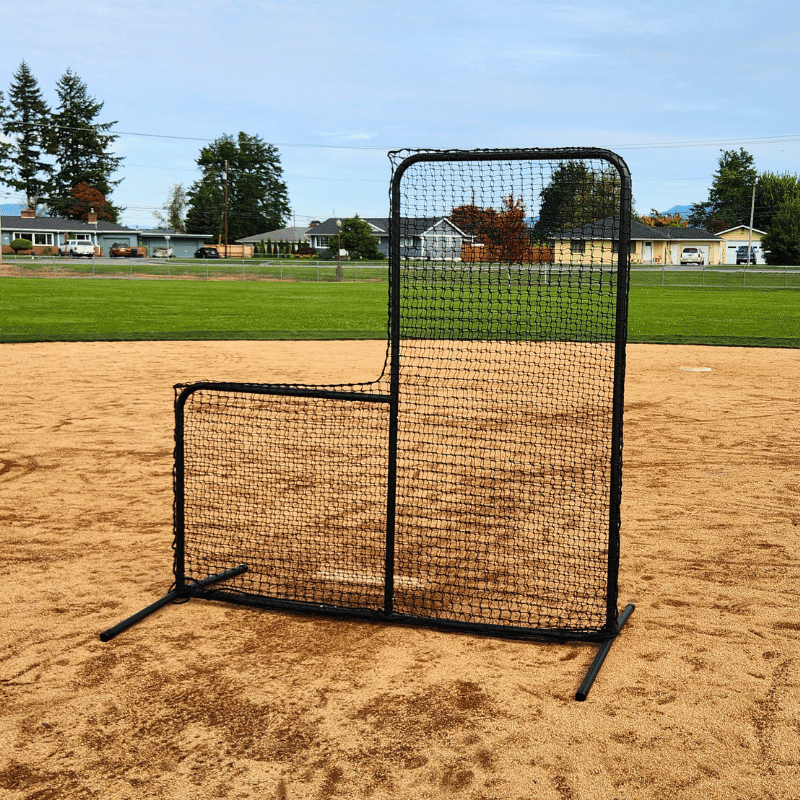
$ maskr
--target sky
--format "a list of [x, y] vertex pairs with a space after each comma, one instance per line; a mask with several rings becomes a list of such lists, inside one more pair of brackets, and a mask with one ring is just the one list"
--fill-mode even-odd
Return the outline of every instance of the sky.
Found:
[[[124, 157], [111, 201], [124, 208], [122, 224], [150, 228], [175, 183], [187, 188], [200, 176], [195, 164], [201, 148], [224, 134], [255, 134], [278, 148], [293, 214], [287, 224], [302, 226], [334, 216], [388, 217], [389, 150], [404, 148], [604, 147], [619, 152], [631, 169], [636, 210], [641, 214], [705, 200], [722, 150], [743, 148], [753, 155], [758, 172], [800, 173], [800, 14], [796, 0], [672, 0], [668, 3], [596, 0], [413, 0], [376, 2], [299, 0], [251, 0], [212, 4], [195, 0], [80, 0], [36, 0], [10, 25], [0, 50], [0, 88], [5, 95], [22, 60], [28, 64], [50, 106], [58, 104], [54, 85], [69, 67], [86, 83], [90, 94], [105, 104], [97, 121], [114, 122], [115, 154]], [[21, 201], [20, 194], [0, 185], [0, 203]], [[24, 21], [25, 35], [10, 34]]]

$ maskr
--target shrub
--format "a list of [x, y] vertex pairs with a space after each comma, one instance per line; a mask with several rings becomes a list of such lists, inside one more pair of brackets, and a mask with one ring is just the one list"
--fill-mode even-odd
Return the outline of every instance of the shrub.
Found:
[[11, 246], [15, 253], [20, 252], [18, 251], [32, 250], [33, 245], [31, 240], [26, 239], [22, 238], [18, 238], [11, 241]]

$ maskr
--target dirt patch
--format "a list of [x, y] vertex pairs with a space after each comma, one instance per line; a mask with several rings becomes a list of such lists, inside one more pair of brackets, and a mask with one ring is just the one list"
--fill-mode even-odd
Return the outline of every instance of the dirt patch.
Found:
[[642, 798], [794, 798], [800, 763], [800, 628], [797, 617], [800, 564], [800, 439], [798, 351], [633, 345], [629, 348], [626, 397], [620, 602], [638, 605], [585, 704], [572, 699], [596, 648], [590, 645], [545, 645], [256, 610], [198, 601], [165, 609], [106, 645], [98, 640], [99, 632], [164, 594], [171, 582], [173, 383], [203, 379], [346, 384], [378, 378], [385, 352], [384, 342], [143, 342], [3, 345], [0, 474], [0, 567], [5, 578], [0, 605], [0, 793], [5, 798], [336, 798]]

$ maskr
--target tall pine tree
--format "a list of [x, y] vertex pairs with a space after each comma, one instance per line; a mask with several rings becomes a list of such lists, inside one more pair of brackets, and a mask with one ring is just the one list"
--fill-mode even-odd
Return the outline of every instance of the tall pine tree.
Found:
[[[55, 156], [57, 164], [52, 183], [52, 191], [48, 205], [51, 213], [58, 216], [75, 216], [69, 213], [75, 205], [75, 200], [71, 193], [79, 184], [85, 184], [105, 197], [104, 217], [116, 223], [122, 209], [113, 206], [108, 200], [113, 188], [121, 182], [110, 179], [123, 159], [113, 155], [109, 150], [118, 137], [108, 132], [116, 122], [100, 123], [95, 121], [104, 104], [88, 94], [86, 84], [68, 68], [55, 86], [60, 103], [53, 119], [56, 136]], [[86, 218], [84, 213], [78, 218]]]
[[[0, 183], [6, 182], [3, 180], [10, 172], [11, 168], [9, 161], [11, 155], [12, 147], [11, 143], [0, 138]], [[0, 91], [0, 131], [5, 131], [5, 122], [9, 111], [8, 107], [4, 104], [4, 96], [2, 91]]]
[[34, 209], [51, 194], [53, 167], [46, 156], [54, 154], [55, 143], [51, 126], [51, 112], [43, 97], [37, 81], [24, 60], [13, 76], [13, 80], [9, 88], [9, 106], [4, 118], [2, 130], [11, 140], [11, 148], [8, 163], [9, 169], [2, 177], [3, 182], [13, 189], [23, 193], [28, 206]]
[[259, 137], [240, 132], [235, 140], [231, 135], [224, 135], [202, 149], [196, 162], [204, 174], [187, 191], [189, 203], [186, 218], [186, 230], [190, 233], [207, 233], [224, 239], [225, 204], [225, 188], [224, 169], [227, 161], [227, 240], [230, 244], [241, 238], [282, 228], [290, 213], [287, 189], [283, 180], [279, 154], [276, 148]]
[[707, 201], [693, 204], [690, 211], [689, 220], [691, 224], [715, 233], [742, 224], [749, 225], [749, 219], [753, 188], [756, 184], [757, 176], [753, 156], [742, 148], [738, 150], [722, 151], [717, 172], [715, 172]]

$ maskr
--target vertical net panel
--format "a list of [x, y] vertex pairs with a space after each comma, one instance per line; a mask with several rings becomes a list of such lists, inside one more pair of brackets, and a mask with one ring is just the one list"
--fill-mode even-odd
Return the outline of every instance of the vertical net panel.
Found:
[[609, 611], [616, 603], [614, 526], [611, 487], [621, 192], [619, 176], [603, 159], [446, 159], [424, 160], [404, 165], [392, 220], [399, 247], [396, 306], [399, 310], [398, 371], [398, 441], [394, 608], [399, 614], [590, 636], [613, 625]]

